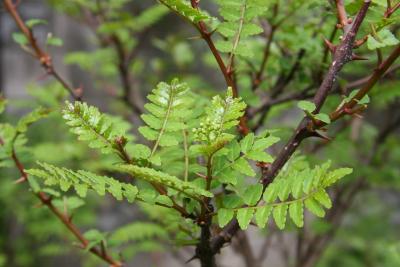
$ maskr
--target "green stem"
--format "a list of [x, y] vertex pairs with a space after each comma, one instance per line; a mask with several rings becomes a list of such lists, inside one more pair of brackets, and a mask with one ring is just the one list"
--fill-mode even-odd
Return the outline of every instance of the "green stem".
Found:
[[162, 135], [163, 135], [168, 122], [172, 107], [174, 96], [174, 94], [175, 84], [171, 84], [170, 92], [171, 94], [169, 97], [168, 101], [168, 105], [165, 117], [163, 123], [162, 128], [161, 128], [156, 141], [153, 148], [151, 153], [150, 158], [153, 156], [159, 145]]
[[232, 68], [235, 52], [238, 46], [240, 39], [241, 33], [243, 28], [245, 11], [246, 11], [246, 3], [244, 3], [241, 8], [241, 15], [240, 17], [238, 30], [236, 35], [235, 38], [233, 45], [228, 62], [227, 68], [228, 72], [230, 72]]
[[188, 143], [187, 136], [188, 134], [186, 130], [182, 130], [183, 136], [184, 155], [185, 168], [184, 171], [184, 181], [187, 182], [188, 180], [189, 162], [189, 158]]

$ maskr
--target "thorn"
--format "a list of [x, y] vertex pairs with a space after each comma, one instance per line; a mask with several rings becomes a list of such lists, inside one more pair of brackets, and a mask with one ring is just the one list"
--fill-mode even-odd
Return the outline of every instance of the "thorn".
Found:
[[209, 31], [209, 36], [212, 36], [217, 30], [217, 28], [215, 29], [210, 32]]
[[357, 118], [361, 119], [365, 118], [363, 116], [357, 113], [354, 113], [353, 116], [357, 117]]
[[19, 184], [25, 182], [27, 180], [26, 177], [23, 176], [21, 177], [15, 181], [14, 180], [14, 184]]
[[193, 8], [198, 8], [198, 6], [200, 2], [200, 0], [191, 0], [191, 4]]
[[83, 89], [81, 85], [80, 87], [79, 87], [74, 90], [74, 94], [78, 97], [80, 97], [78, 98], [82, 97], [83, 93]]
[[254, 86], [258, 87], [260, 85], [261, 81], [260, 79], [254, 79], [253, 83], [254, 85]]
[[332, 54], [334, 54], [336, 50], [336, 46], [330, 42], [330, 41], [325, 38], [324, 37], [324, 42], [325, 44], [328, 48]]
[[234, 70], [230, 65], [226, 71], [227, 75], [229, 75], [229, 76], [234, 73]]
[[352, 110], [348, 108], [344, 108], [343, 112], [344, 110], [344, 113], [352, 115], [353, 113], [353, 111]]
[[353, 115], [359, 118], [363, 118], [359, 113], [363, 111], [367, 108], [367, 105], [360, 105], [362, 106], [358, 106], [352, 109], [348, 108], [344, 108], [343, 111], [344, 113], [349, 115]]
[[358, 48], [364, 44], [368, 39], [368, 35], [365, 36], [361, 39], [355, 41], [353, 46], [354, 48]]
[[202, 178], [206, 179], [207, 178], [206, 175], [196, 172], [195, 174]]
[[42, 55], [39, 59], [40, 63], [47, 68], [48, 68], [48, 71], [52, 71], [51, 68], [52, 64], [52, 60], [50, 56], [46, 54]]
[[320, 131], [315, 131], [310, 135], [318, 138], [322, 138], [324, 140], [329, 141], [333, 140], [331, 138], [324, 134]]
[[259, 167], [263, 168], [264, 169], [268, 169], [271, 165], [271, 163], [263, 162], [256, 162], [256, 166]]
[[127, 141], [127, 139], [123, 136], [119, 136], [117, 137], [116, 137], [114, 141], [120, 146], [123, 147], [126, 145]]
[[37, 76], [37, 81], [42, 81], [46, 79], [48, 76], [49, 78], [49, 73], [47, 72], [45, 73], [44, 73], [38, 77]]
[[194, 260], [199, 258], [196, 253], [195, 255], [185, 262], [187, 264]]
[[361, 56], [359, 56], [353, 53], [352, 56], [351, 60], [367, 60], [369, 59]]

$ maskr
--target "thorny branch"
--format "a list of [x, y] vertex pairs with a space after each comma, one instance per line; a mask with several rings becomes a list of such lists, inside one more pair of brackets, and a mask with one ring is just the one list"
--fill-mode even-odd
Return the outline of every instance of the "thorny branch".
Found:
[[[345, 64], [352, 60], [352, 53], [355, 37], [365, 17], [371, 1], [370, 0], [366, 0], [360, 10], [351, 27], [350, 31], [344, 36], [343, 40], [336, 50], [334, 56], [333, 61], [323, 81], [315, 95], [313, 101], [316, 106], [315, 112], [319, 112], [333, 85], [339, 72]], [[294, 134], [284, 148], [281, 150], [276, 159], [264, 174], [262, 181], [263, 185], [268, 185], [273, 180], [280, 170], [304, 139], [313, 135], [306, 126], [311, 122], [308, 118], [304, 118], [297, 128]]]
[[[344, 216], [352, 204], [359, 192], [366, 188], [367, 184], [364, 177], [360, 177], [349, 186], [347, 184], [339, 189], [334, 197], [333, 204], [333, 208], [327, 212], [326, 220], [331, 223], [332, 226], [328, 233], [320, 234], [315, 235], [313, 238], [307, 241], [305, 248], [301, 253], [297, 263], [297, 267], [309, 267], [314, 266], [316, 262], [334, 237], [335, 234], [339, 228]], [[397, 116], [390, 117], [388, 122], [381, 128], [376, 137], [372, 148], [367, 159], [363, 162], [367, 165], [374, 164], [380, 145], [384, 144], [388, 136], [400, 126], [400, 116], [398, 113]]]
[[[31, 46], [35, 53], [35, 55], [40, 61], [42, 65], [46, 70], [50, 74], [54, 77], [63, 85], [65, 89], [69, 91], [72, 97], [77, 101], [81, 101], [82, 90], [80, 89], [75, 90], [70, 86], [67, 83], [54, 68], [52, 61], [51, 56], [41, 49], [38, 44], [31, 30], [27, 27], [25, 23], [17, 12], [16, 7], [12, 2], [12, 0], [4, 0], [4, 4], [6, 8], [13, 18], [22, 32], [28, 39]], [[187, 218], [191, 217], [182, 206], [178, 205], [175, 200], [171, 198], [173, 204], [172, 208], [178, 211], [182, 216]], [[120, 153], [124, 161], [129, 164], [131, 160], [129, 156], [123, 148], [124, 147], [120, 147]], [[162, 186], [157, 184], [153, 184], [153, 186], [160, 194], [165, 195], [167, 191]], [[122, 76], [122, 79], [128, 79], [127, 66], [124, 64]], [[123, 49], [122, 42], [121, 44], [117, 38], [115, 41], [118, 45], [117, 46], [117, 50]], [[119, 56], [125, 58], [125, 52], [121, 50], [120, 52], [124, 53]], [[127, 84], [125, 84], [130, 86], [128, 80], [126, 80]], [[131, 90], [131, 88], [127, 88], [127, 90]]]
[[27, 27], [25, 23], [18, 13], [14, 4], [11, 0], [4, 0], [4, 5], [6, 9], [12, 17], [21, 31], [25, 36], [27, 38], [30, 45], [33, 50], [33, 54], [39, 61], [44, 69], [46, 70], [47, 74], [52, 75], [69, 93], [75, 100], [80, 101], [82, 97], [82, 89], [80, 88], [75, 89], [65, 81], [65, 80], [56, 70], [54, 66], [52, 61], [52, 57], [39, 46], [37, 42], [31, 29]]
[[[51, 212], [59, 219], [74, 236], [78, 239], [81, 244], [81, 249], [86, 249], [89, 245], [90, 242], [84, 236], [76, 225], [72, 221], [70, 216], [64, 212], [59, 210], [53, 205], [51, 197], [43, 192], [39, 192], [34, 194], [38, 197], [42, 204], [48, 207]], [[104, 261], [110, 264], [111, 267], [122, 267], [123, 265], [121, 262], [116, 260], [111, 257], [105, 248], [91, 247], [89, 251]], [[25, 181], [29, 179], [28, 175], [25, 171], [24, 167], [22, 163], [19, 159], [16, 153], [14, 148], [12, 148], [12, 159], [15, 165], [20, 173], [21, 177], [18, 181], [19, 183]], [[4, 146], [4, 141], [0, 138], [0, 144]]]
[[[317, 107], [316, 112], [320, 110], [334, 83], [337, 75], [345, 64], [352, 60], [353, 54], [352, 50], [356, 35], [365, 17], [371, 2], [370, 0], [365, 0], [354, 21], [352, 22], [350, 30], [345, 35], [340, 45], [335, 49], [333, 61], [324, 79], [316, 93], [313, 101]], [[264, 169], [261, 181], [265, 187], [270, 183], [271, 183], [285, 163], [286, 163], [304, 139], [315, 135], [308, 126], [310, 122], [309, 118], [304, 118], [300, 123], [295, 132], [288, 142], [280, 152], [269, 168]], [[236, 220], [232, 220], [223, 230], [219, 235], [212, 239], [211, 243], [215, 253], [217, 253], [226, 242], [230, 240], [233, 235], [238, 231], [239, 227]], [[386, 64], [380, 68], [380, 71], [375, 71], [376, 74], [367, 87], [368, 87], [368, 90], [359, 90], [362, 91], [369, 91], [376, 82], [385, 72], [388, 68], [400, 54], [396, 49], [386, 62]]]
[[[364, 43], [366, 39], [355, 40], [356, 36], [369, 8], [371, 0], [365, 0], [362, 6], [354, 20], [348, 18], [343, 0], [335, 0], [338, 19], [338, 28], [343, 29], [344, 37], [338, 46], [327, 47], [324, 57], [324, 63], [328, 57], [329, 47], [333, 54], [333, 60], [328, 71], [315, 94], [313, 100], [317, 108], [315, 112], [319, 112], [331, 91], [337, 76], [345, 64], [357, 58], [353, 53], [353, 49]], [[220, 234], [212, 239], [210, 230], [211, 218], [208, 213], [213, 208], [203, 206], [200, 242], [196, 249], [196, 256], [201, 260], [201, 266], [215, 266], [214, 254], [218, 253], [223, 245], [230, 240], [239, 228], [236, 220], [231, 221]], [[272, 165], [264, 168], [261, 182], [266, 187], [273, 180], [295, 151], [303, 140], [317, 135], [314, 131], [326, 125], [320, 121], [315, 122], [306, 117], [301, 121], [296, 130], [286, 145], [279, 153]], [[358, 81], [362, 86], [358, 93], [348, 102], [341, 105], [329, 115], [332, 122], [348, 114], [352, 114], [352, 109], [357, 106], [358, 101], [368, 93], [381, 77], [390, 71], [391, 66], [400, 55], [400, 44], [394, 50], [387, 59], [381, 62], [371, 75]], [[76, 100], [80, 100], [81, 92], [70, 87], [59, 75], [54, 69], [50, 56], [38, 46], [32, 32], [24, 23], [17, 12], [11, 0], [4, 0], [5, 5], [23, 33], [27, 37], [35, 55], [49, 74], [53, 75], [70, 93]], [[292, 79], [299, 66], [306, 50], [301, 49], [288, 75], [280, 77], [274, 87], [272, 94], [272, 99], [265, 103], [258, 109], [247, 115], [249, 118], [261, 112], [265, 115], [271, 106], [283, 102], [311, 97], [310, 91], [314, 86], [308, 87], [299, 92], [276, 98]], [[226, 65], [221, 55], [217, 50], [205, 23], [200, 21], [196, 26], [215, 58], [228, 86], [232, 87], [234, 96], [239, 98], [239, 93], [235, 79], [233, 54]], [[69, 218], [52, 206], [50, 198], [41, 192], [36, 195], [68, 228], [80, 241], [83, 247], [87, 246], [88, 242], [71, 222]], [[127, 55], [119, 39], [112, 36], [111, 40], [114, 44], [118, 53], [121, 78], [126, 96], [131, 89], [126, 62]], [[254, 79], [252, 87], [256, 89], [259, 85], [268, 59], [273, 36], [277, 25], [273, 25], [267, 42], [261, 66]], [[303, 255], [300, 251], [299, 258], [302, 262], [302, 267], [307, 266], [320, 251], [310, 246]], [[90, 251], [114, 266], [121, 266], [107, 255], [106, 251], [92, 247]], [[25, 181], [29, 178], [13, 150], [13, 159]], [[389, 18], [400, 6], [400, 2], [392, 6], [390, 0], [384, 17]], [[251, 131], [246, 122], [247, 117], [243, 117], [240, 122], [240, 131], [244, 136]], [[248, 266], [252, 266], [255, 260], [253, 255], [245, 252]], [[207, 180], [208, 188], [211, 182], [210, 166], [208, 166]], [[331, 211], [348, 208], [340, 205], [340, 198], [335, 198], [338, 202], [337, 208]], [[192, 7], [198, 8], [200, 0], [191, 0]], [[319, 240], [314, 243], [324, 245], [330, 237]], [[252, 130], [255, 130], [262, 125], [263, 119], [261, 119]], [[246, 240], [239, 236], [242, 241], [241, 246], [246, 250]], [[331, 36], [331, 41], [336, 33], [336, 27]], [[276, 5], [276, 14], [279, 7]], [[207, 206], [210, 202], [205, 201]], [[184, 209], [182, 214], [185, 218]]]

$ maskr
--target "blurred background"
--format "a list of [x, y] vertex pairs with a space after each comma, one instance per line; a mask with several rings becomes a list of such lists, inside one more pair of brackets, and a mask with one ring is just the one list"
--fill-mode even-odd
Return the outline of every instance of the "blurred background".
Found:
[[[335, 125], [329, 133], [335, 142], [308, 141], [301, 149], [312, 162], [319, 163], [331, 158], [335, 165], [353, 167], [356, 171], [331, 194], [335, 196], [342, 193], [348, 196], [333, 203], [344, 210], [328, 213], [326, 220], [306, 216], [307, 227], [303, 232], [293, 228], [281, 233], [272, 226], [263, 232], [250, 228], [246, 237], [239, 235], [218, 259], [220, 266], [250, 266], [246, 249], [252, 248], [257, 257], [265, 259], [263, 266], [285, 267], [294, 266], [293, 260], [300, 243], [317, 242], [317, 253], [309, 266], [327, 267], [400, 266], [400, 200], [399, 187], [400, 163], [399, 132], [400, 116], [398, 63], [371, 94], [372, 103], [363, 118], [353, 117]], [[18, 10], [24, 19], [37, 18], [46, 20], [47, 24], [35, 27], [34, 33], [42, 46], [49, 33], [63, 40], [62, 45], [47, 48], [52, 57], [56, 69], [75, 88], [82, 87], [85, 100], [104, 111], [120, 115], [132, 124], [131, 132], [140, 140], [137, 129], [141, 122], [138, 115], [143, 109], [146, 94], [160, 81], [167, 81], [176, 76], [188, 83], [194, 91], [207, 97], [226, 89], [223, 77], [206, 45], [190, 25], [165, 9], [154, 10], [155, 19], [139, 29], [126, 30], [123, 25], [125, 12], [135, 17], [157, 4], [153, 1], [128, 1], [121, 10], [110, 11], [110, 20], [121, 24], [100, 29], [89, 13], [78, 13], [73, 3], [81, 1], [31, 0], [19, 2]], [[16, 170], [1, 168], [0, 173], [0, 266], [103, 266], [105, 265], [74, 246], [74, 241], [54, 217], [33, 198], [25, 185], [16, 185], [12, 182], [19, 178]], [[78, 211], [73, 220], [85, 231], [95, 228], [107, 233], [133, 222], [142, 222], [132, 231], [144, 234], [126, 245], [127, 266], [200, 266], [196, 261], [185, 264], [193, 255], [193, 249], [173, 248], [157, 219], [157, 214], [153, 214], [145, 207], [117, 201], [111, 197], [102, 198], [94, 195], [89, 196], [84, 205], [70, 196]], [[300, 49], [305, 49], [304, 64], [289, 87], [289, 92], [298, 90], [311, 82], [313, 73], [327, 66], [320, 64], [319, 60], [323, 54], [322, 36], [329, 36], [336, 19], [332, 9], [315, 7], [305, 6], [290, 17], [290, 21], [276, 37], [266, 71], [271, 77], [262, 84], [261, 94], [250, 91], [247, 79], [240, 80], [245, 101], [255, 107], [260, 105], [263, 92], [268, 90], [281, 72], [288, 72]], [[66, 95], [60, 86], [44, 72], [37, 60], [21, 49], [11, 36], [19, 29], [2, 6], [0, 12], [0, 93], [10, 101], [6, 113], [0, 117], [2, 121], [13, 121], [39, 104], [55, 108]], [[18, 152], [26, 167], [32, 167], [37, 160], [100, 172], [112, 163], [112, 159], [101, 156], [78, 141], [71, 135], [59, 116], [50, 116], [46, 121], [35, 124], [28, 134], [29, 149]], [[303, 115], [291, 101], [272, 108], [261, 129], [279, 129], [281, 139], [286, 140]], [[374, 66], [375, 54], [361, 49], [361, 54], [370, 56], [373, 60], [357, 63], [355, 67], [346, 67], [335, 90], [339, 92], [331, 97], [326, 106], [330, 110], [340, 102], [340, 91], [363, 78]], [[122, 77], [116, 44], [101, 38], [99, 31], [105, 36], [114, 30], [132, 54], [131, 60], [124, 63], [129, 75]], [[260, 63], [267, 34], [256, 40], [252, 47], [258, 48], [253, 64]], [[217, 7], [214, 1], [202, 1], [202, 8], [216, 16]], [[321, 24], [318, 17], [326, 17], [324, 22], [315, 35], [315, 26]], [[304, 17], [305, 12], [313, 14], [316, 18]], [[241, 65], [240, 71], [246, 73], [247, 69]], [[393, 31], [398, 34], [398, 24]], [[279, 146], [270, 152], [278, 151]]]

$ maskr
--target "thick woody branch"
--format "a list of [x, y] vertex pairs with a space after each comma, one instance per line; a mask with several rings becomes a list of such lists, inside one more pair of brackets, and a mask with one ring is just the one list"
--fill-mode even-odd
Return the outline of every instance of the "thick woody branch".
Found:
[[334, 121], [345, 115], [347, 111], [352, 109], [358, 102], [361, 99], [371, 90], [378, 81], [388, 70], [391, 65], [399, 58], [400, 54], [400, 45], [398, 45], [385, 61], [384, 61], [377, 67], [364, 85], [352, 99], [347, 103], [330, 114], [331, 120]]
[[[313, 101], [316, 106], [315, 112], [319, 112], [326, 99], [330, 92], [338, 74], [344, 65], [349, 62], [352, 58], [353, 43], [356, 35], [365, 17], [371, 1], [370, 0], [366, 0], [360, 10], [349, 32], [345, 36], [342, 42], [336, 50], [333, 61], [323, 81], [315, 95]], [[312, 136], [312, 134], [307, 127], [309, 120], [308, 118], [304, 118], [297, 128], [294, 134], [285, 147], [281, 150], [276, 159], [265, 173], [263, 176], [263, 184], [268, 185], [275, 177], [283, 166], [289, 159], [302, 141], [306, 138]]]
[[[315, 96], [313, 101], [317, 107], [316, 112], [320, 110], [326, 99], [335, 81], [338, 74], [344, 65], [352, 59], [353, 44], [357, 33], [365, 17], [371, 2], [370, 0], [365, 0], [351, 27], [350, 31], [345, 35], [341, 43], [337, 48], [335, 52], [333, 61], [326, 75]], [[265, 187], [271, 183], [284, 165], [290, 158], [303, 140], [314, 135], [308, 128], [309, 120], [310, 119], [304, 118], [298, 126], [293, 135], [284, 147], [279, 153], [277, 157], [268, 169], [264, 169], [261, 182]], [[238, 231], [239, 226], [236, 220], [232, 220], [217, 237], [212, 240], [212, 245], [216, 254], [218, 252], [229, 237], [233, 236]]]

